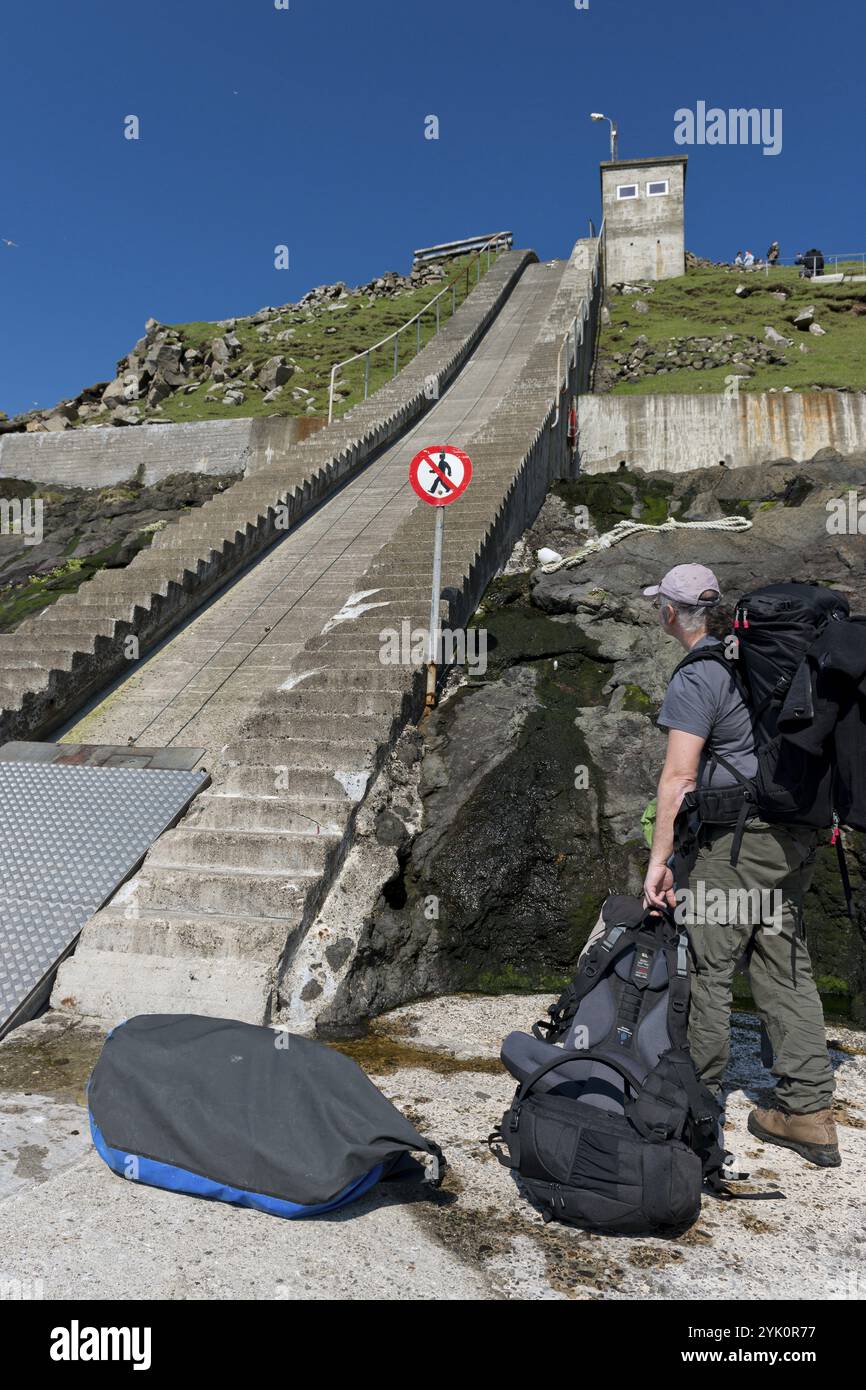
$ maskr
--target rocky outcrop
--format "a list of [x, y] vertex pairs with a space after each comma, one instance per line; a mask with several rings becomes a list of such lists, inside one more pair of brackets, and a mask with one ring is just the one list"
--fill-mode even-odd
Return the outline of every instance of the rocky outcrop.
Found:
[[[653, 721], [680, 649], [662, 637], [641, 589], [673, 565], [698, 557], [713, 568], [730, 598], [756, 585], [797, 576], [831, 584], [847, 595], [854, 611], [866, 611], [866, 579], [861, 536], [829, 533], [827, 503], [863, 483], [866, 461], [826, 453], [808, 465], [783, 461], [755, 468], [704, 470], [683, 476], [619, 472], [555, 486], [536, 522], [515, 551], [512, 569], [492, 584], [474, 621], [487, 631], [491, 662], [485, 675], [462, 680], [427, 721], [417, 775], [383, 792], [369, 830], [381, 856], [386, 835], [390, 868], [380, 893], [353, 899], [353, 909], [366, 912], [357, 949], [336, 998], [322, 1016], [323, 1024], [344, 1024], [427, 994], [455, 991], [497, 992], [511, 988], [555, 988], [568, 974], [607, 891], [638, 891], [647, 858], [639, 817], [655, 789], [665, 741]], [[826, 1007], [866, 1017], [866, 844], [852, 833], [848, 845], [855, 886], [857, 923], [846, 919], [834, 853], [824, 845], [807, 905], [807, 927]], [[549, 574], [528, 570], [541, 543], [567, 553], [624, 517], [658, 522], [669, 514], [693, 520], [736, 514], [750, 516], [751, 531], [641, 532], [578, 567]], [[590, 526], [578, 534], [574, 525], [586, 508]]]
[[[0, 433], [67, 430], [82, 425], [132, 426], [158, 417], [166, 399], [177, 393], [193, 392], [206, 383], [209, 389], [205, 400], [219, 400], [230, 406], [241, 406], [247, 398], [237, 378], [243, 374], [247, 387], [263, 393], [272, 402], [297, 369], [283, 354], [241, 366], [238, 361], [245, 347], [236, 330], [253, 330], [262, 344], [291, 342], [293, 325], [362, 301], [370, 305], [440, 282], [447, 274], [444, 266], [436, 262], [418, 267], [407, 277], [391, 271], [351, 290], [342, 282], [313, 288], [297, 303], [264, 307], [253, 314], [220, 321], [214, 326], [222, 331], [207, 342], [188, 342], [182, 330], [164, 325], [150, 317], [140, 338], [129, 353], [118, 361], [114, 380], [90, 386], [73, 398], [49, 409], [26, 412], [9, 420], [0, 413]], [[304, 388], [295, 399], [311, 394]]]
[[151, 487], [135, 481], [121, 485], [94, 489], [53, 485], [48, 489], [26, 481], [4, 478], [2, 486], [6, 500], [17, 499], [24, 507], [38, 505], [45, 522], [39, 542], [31, 545], [23, 535], [0, 535], [0, 631], [12, 630], [22, 618], [32, 615], [64, 593], [73, 591], [102, 568], [123, 568], [141, 550], [150, 545], [154, 535], [177, 518], [179, 512], [195, 509], [237, 480], [239, 475], [227, 475], [217, 478], [201, 474], [174, 475]]
[[[600, 358], [596, 368], [594, 389], [598, 392], [610, 391], [620, 382], [636, 382], [647, 376], [659, 376], [684, 369], [696, 372], [726, 366], [731, 373], [744, 377], [752, 376], [759, 367], [767, 365], [787, 365], [784, 349], [792, 343], [770, 326], [766, 331], [766, 343], [752, 335], [726, 333], [718, 337], [706, 336], [673, 337], [657, 345], [652, 345], [646, 335], [636, 335], [628, 348]], [[633, 307], [637, 310], [642, 301], [636, 300]]]

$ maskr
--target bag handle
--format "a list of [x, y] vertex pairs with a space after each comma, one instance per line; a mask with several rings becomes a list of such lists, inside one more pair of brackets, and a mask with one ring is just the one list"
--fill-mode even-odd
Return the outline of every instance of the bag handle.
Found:
[[522, 1103], [540, 1079], [550, 1071], [563, 1064], [575, 1060], [588, 1060], [600, 1062], [619, 1074], [634, 1095], [638, 1095], [638, 1085], [632, 1076], [621, 1063], [596, 1050], [564, 1049], [557, 1058], [549, 1060], [540, 1067], [521, 1084], [514, 1102], [515, 1107]]

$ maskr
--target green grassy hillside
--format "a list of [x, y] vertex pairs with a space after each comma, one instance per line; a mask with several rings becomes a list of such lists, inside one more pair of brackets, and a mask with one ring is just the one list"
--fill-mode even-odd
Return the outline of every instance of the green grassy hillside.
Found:
[[[719, 268], [697, 267], [681, 277], [641, 286], [637, 294], [609, 292], [606, 301], [609, 316], [600, 333], [595, 389], [627, 394], [722, 391], [728, 374], [741, 374], [740, 390], [835, 388], [866, 389], [866, 283], [822, 284], [821, 280], [801, 280], [794, 269], [740, 273]], [[815, 306], [814, 322], [824, 330], [823, 337], [794, 327], [793, 319], [808, 306]], [[764, 335], [767, 325], [792, 342], [788, 345], [771, 343]], [[740, 298], [735, 291], [742, 285], [748, 293]], [[633, 367], [635, 352], [640, 359]]]

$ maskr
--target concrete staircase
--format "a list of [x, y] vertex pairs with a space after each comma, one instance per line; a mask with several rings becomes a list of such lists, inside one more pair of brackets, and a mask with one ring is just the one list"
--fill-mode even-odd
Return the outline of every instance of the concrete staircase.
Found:
[[[380, 658], [382, 626], [423, 628], [429, 612], [431, 509], [406, 500], [405, 487], [384, 512], [394, 520], [375, 531], [380, 543], [351, 552], [337, 583], [312, 592], [313, 603], [295, 625], [308, 632], [273, 682], [252, 699], [232, 705], [239, 720], [210, 766], [213, 782], [177, 828], [157, 841], [137, 876], [86, 927], [75, 955], [60, 968], [53, 1005], [110, 1021], [138, 1011], [191, 1011], [263, 1021], [272, 1014], [279, 994], [294, 1003], [293, 1022], [310, 1027], [320, 1004], [336, 986], [343, 961], [328, 958], [329, 942], [311, 938], [309, 930], [352, 841], [356, 808], [406, 722], [419, 717], [425, 676], [422, 666], [386, 666]], [[441, 617], [453, 629], [467, 622], [488, 583], [538, 509], [552, 480], [570, 471], [565, 398], [557, 416], [556, 367], [563, 335], [587, 295], [585, 341], [570, 371], [569, 384], [575, 390], [587, 380], [595, 304], [584, 253], [567, 264], [528, 269], [520, 287], [527, 300], [521, 348], [501, 349], [513, 368], [504, 395], [482, 399], [461, 442], [474, 460], [471, 490], [447, 512]]]
[[[507, 301], [534, 253], [514, 250], [501, 255], [442, 330], [396, 378], [338, 420], [301, 443], [293, 443], [292, 423], [273, 418], [255, 421], [237, 460], [249, 475], [165, 529], [122, 571], [107, 570], [0, 640], [0, 741], [43, 737], [168, 634], [277, 541], [426, 414], [439, 393], [445, 392]], [[104, 448], [104, 438], [94, 439], [94, 449]]]

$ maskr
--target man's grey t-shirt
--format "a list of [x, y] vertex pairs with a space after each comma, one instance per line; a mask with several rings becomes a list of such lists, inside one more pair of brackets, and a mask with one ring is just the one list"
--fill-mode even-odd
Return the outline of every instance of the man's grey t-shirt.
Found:
[[[717, 659], [708, 659], [690, 664], [671, 678], [657, 721], [661, 727], [690, 733], [707, 740], [702, 754], [698, 779], [699, 785], [727, 786], [736, 779], [718, 764], [713, 777], [707, 767], [710, 754], [717, 752], [746, 777], [753, 777], [756, 771], [755, 743], [749, 712], [737, 688], [733, 672], [728, 673]], [[721, 643], [715, 637], [703, 637], [692, 650]]]

